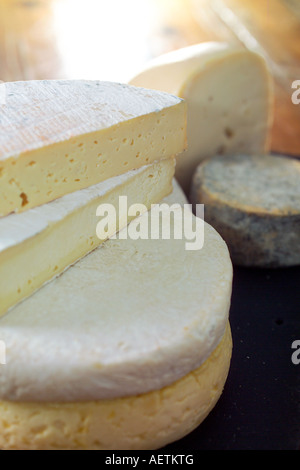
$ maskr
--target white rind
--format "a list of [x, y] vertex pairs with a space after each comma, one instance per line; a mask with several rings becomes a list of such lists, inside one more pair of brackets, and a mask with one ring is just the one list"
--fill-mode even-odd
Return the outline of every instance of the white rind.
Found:
[[185, 240], [110, 240], [20, 305], [0, 320], [0, 337], [6, 344], [7, 364], [0, 369], [0, 398], [13, 401], [64, 402], [88, 401], [137, 395], [167, 386], [199, 367], [209, 356], [219, 343], [224, 333], [228, 319], [232, 282], [232, 267], [226, 244], [212, 227], [205, 223], [205, 244], [201, 251], [185, 251]]
[[[129, 83], [135, 86], [140, 86], [163, 91], [177, 95], [182, 89], [188, 79], [200, 71], [204, 71], [210, 63], [213, 63], [218, 60], [240, 52], [241, 48], [237, 46], [230, 45], [222, 42], [215, 42], [211, 41], [197, 44], [190, 46], [181, 48], [161, 55], [149, 61], [141, 70], [137, 71], [136, 75], [132, 77]], [[169, 79], [172, 75], [172, 80]]]
[[118, 83], [98, 81], [70, 80], [23, 81], [5, 83], [5, 104], [1, 105], [0, 161], [8, 158], [17, 156], [25, 151], [30, 151], [70, 139], [70, 138], [114, 126], [126, 121], [176, 105], [183, 100], [166, 93], [153, 91]]

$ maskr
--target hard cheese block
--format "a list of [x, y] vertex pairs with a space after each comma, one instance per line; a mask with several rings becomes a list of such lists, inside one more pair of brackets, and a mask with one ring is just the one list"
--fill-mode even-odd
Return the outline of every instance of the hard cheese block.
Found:
[[0, 217], [15, 211], [20, 212], [44, 204], [64, 195], [87, 187], [161, 159], [171, 157], [181, 152], [186, 146], [186, 106], [182, 100], [169, 94], [137, 88], [127, 85], [108, 82], [90, 81], [52, 81], [6, 82], [5, 103], [0, 105], [1, 122], [0, 133]]
[[245, 153], [262, 153], [269, 150], [269, 132], [272, 121], [272, 111], [273, 95], [271, 78], [264, 61], [258, 54], [221, 43], [203, 43], [175, 51], [161, 56], [151, 62], [129, 82], [134, 85], [173, 93], [185, 99], [188, 107], [188, 149], [184, 156], [179, 156], [176, 169], [176, 178], [188, 194], [193, 173], [200, 161], [216, 154], [227, 155]]
[[232, 156], [225, 159], [217, 156], [199, 165], [194, 177], [191, 194], [191, 202], [205, 204], [205, 220], [215, 228], [227, 242], [233, 262], [237, 265], [267, 267], [282, 267], [300, 264], [300, 162], [295, 159], [276, 155], [262, 156]]
[[[76, 192], [39, 207], [20, 214], [12, 214], [0, 219], [0, 315], [4, 314], [8, 309], [32, 293], [43, 284], [59, 274], [70, 265], [91, 251], [103, 241], [111, 236], [118, 230], [126, 226], [133, 216], [128, 215], [128, 210], [132, 204], [143, 204], [149, 209], [151, 205], [157, 203], [172, 191], [172, 180], [175, 168], [175, 159], [171, 158], [126, 173], [85, 189]], [[116, 223], [114, 228], [114, 220], [108, 221], [103, 236], [96, 234], [97, 223], [102, 220], [106, 221], [107, 217], [103, 218], [95, 216], [99, 204], [112, 204], [116, 212]], [[126, 204], [119, 204], [119, 196], [127, 197]], [[112, 211], [109, 216], [113, 219], [114, 215]]]
[[171, 223], [170, 239], [156, 238], [158, 228], [151, 233], [152, 239], [133, 238], [121, 239], [130, 226], [140, 232], [142, 221], [151, 219], [151, 211], [132, 221], [117, 239], [110, 239], [28, 299], [14, 308], [5, 316], [0, 319], [0, 337], [6, 343], [7, 362], [0, 372], [0, 399], [21, 402], [66, 403], [120, 398], [147, 393], [170, 385], [201, 366], [211, 355], [222, 339], [228, 322], [232, 283], [232, 266], [226, 244], [212, 227], [204, 223], [205, 241], [202, 249], [195, 251], [187, 250], [185, 237], [176, 239], [172, 234], [182, 225], [182, 217], [195, 224], [195, 218], [189, 209], [184, 209], [178, 204], [171, 216], [167, 206], [162, 206], [162, 217]]

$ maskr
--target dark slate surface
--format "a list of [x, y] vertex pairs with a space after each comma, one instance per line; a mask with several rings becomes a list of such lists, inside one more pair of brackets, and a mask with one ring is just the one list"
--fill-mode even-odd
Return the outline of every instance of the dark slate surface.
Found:
[[300, 267], [276, 270], [263, 270], [235, 267], [232, 301], [230, 316], [234, 346], [230, 372], [224, 391], [217, 405], [203, 423], [193, 432], [181, 440], [162, 449], [162, 453], [176, 453], [202, 450], [300, 450], [300, 364], [296, 365], [292, 361], [292, 355], [295, 350], [291, 347], [294, 340], [300, 340]]

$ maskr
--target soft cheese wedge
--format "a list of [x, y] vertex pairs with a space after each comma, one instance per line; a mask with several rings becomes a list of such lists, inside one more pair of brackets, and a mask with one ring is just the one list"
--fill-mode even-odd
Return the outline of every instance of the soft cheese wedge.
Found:
[[[8, 449], [154, 449], [178, 439], [194, 429], [208, 414], [220, 397], [228, 374], [232, 344], [228, 320], [232, 283], [232, 267], [226, 244], [212, 227], [203, 223], [205, 234], [204, 247], [198, 251], [186, 250], [186, 239], [120, 239], [110, 239], [63, 274], [16, 307], [0, 320], [0, 337], [6, 345], [6, 364], [0, 370], [0, 448]], [[171, 234], [180, 222], [179, 214], [196, 221], [189, 208], [184, 209], [178, 204], [171, 219]], [[151, 217], [151, 210], [130, 223], [129, 227], [140, 225], [142, 219]], [[178, 191], [178, 186], [171, 197], [163, 202], [173, 202]], [[167, 215], [168, 209], [165, 205], [162, 209], [162, 219]]]
[[[148, 209], [164, 197], [172, 192], [172, 181], [175, 169], [175, 159], [171, 158], [158, 162], [110, 179], [98, 184], [65, 196], [47, 204], [20, 214], [12, 214], [0, 219], [0, 315], [42, 286], [46, 282], [59, 274], [69, 266], [95, 248], [106, 239], [110, 237], [117, 231], [125, 227], [134, 216], [128, 214], [127, 208], [134, 204], [142, 204]], [[114, 206], [116, 213], [116, 225], [107, 221], [107, 227], [102, 237], [96, 232], [97, 224], [102, 219], [96, 216], [97, 208], [102, 204], [110, 204]], [[126, 204], [119, 204], [119, 196], [126, 197]]]
[[216, 154], [225, 154], [255, 153], [260, 154], [269, 150], [269, 132], [272, 121], [272, 107], [273, 97], [271, 76], [262, 57], [248, 50], [238, 48], [227, 44], [210, 42], [194, 45], [160, 56], [152, 61], [129, 82], [133, 85], [170, 92], [185, 99], [188, 107], [188, 149], [184, 156], [179, 156], [176, 171], [176, 177], [188, 194], [193, 173], [200, 161]]
[[107, 179], [165, 158], [171, 157], [181, 152], [186, 146], [186, 106], [182, 100], [166, 93], [135, 88], [131, 86], [117, 83], [93, 81], [53, 81], [6, 82], [5, 103], [0, 105], [1, 122], [0, 131], [0, 216], [4, 216], [12, 212], [20, 212], [44, 204], [69, 193], [94, 185]]

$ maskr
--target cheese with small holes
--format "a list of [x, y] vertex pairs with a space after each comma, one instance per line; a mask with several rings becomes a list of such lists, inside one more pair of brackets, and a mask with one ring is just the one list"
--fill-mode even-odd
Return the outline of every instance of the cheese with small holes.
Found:
[[[19, 214], [11, 214], [0, 219], [0, 316], [5, 313], [11, 307], [27, 297], [49, 280], [62, 272], [70, 265], [91, 251], [102, 242], [127, 225], [134, 216], [128, 216], [128, 208], [133, 204], [142, 204], [148, 209], [172, 191], [172, 181], [175, 169], [175, 158], [170, 158], [126, 173], [68, 195], [41, 206]], [[107, 228], [101, 237], [96, 232], [97, 223], [102, 219], [96, 216], [97, 207], [102, 204], [112, 204], [116, 212], [116, 224], [107, 221]], [[119, 203], [119, 196], [127, 197], [126, 206]]]
[[[0, 368], [0, 447], [4, 449], [59, 450], [156, 449], [175, 441], [188, 434], [204, 420], [218, 401], [224, 389], [231, 361], [232, 341], [228, 316], [229, 312], [232, 283], [232, 267], [226, 244], [212, 227], [203, 223], [206, 241], [200, 251], [185, 250], [185, 239], [141, 239], [121, 238], [108, 240], [93, 252], [0, 319], [0, 336], [6, 344], [6, 365]], [[168, 205], [175, 209], [171, 221], [171, 234], [181, 221], [179, 216], [185, 213], [189, 220], [196, 221], [189, 208], [181, 208], [187, 201], [175, 180], [174, 191], [160, 205], [163, 217], [168, 214]], [[152, 210], [128, 224], [137, 228], [142, 220], [151, 221]]]
[[179, 96], [187, 102], [188, 114], [188, 147], [187, 152], [177, 158], [176, 177], [185, 191], [189, 192], [192, 176], [200, 161], [217, 154], [226, 155], [245, 153], [266, 153], [269, 149], [270, 127], [272, 123], [273, 91], [271, 76], [263, 58], [254, 52], [223, 43], [212, 42], [198, 44], [171, 52], [154, 59], [129, 82], [134, 85], [169, 92]]
[[186, 145], [186, 106], [183, 100], [167, 93], [137, 88], [129, 85], [109, 82], [92, 81], [46, 80], [42, 81], [14, 82], [5, 84], [5, 101], [0, 106], [0, 216], [4, 216], [12, 212], [21, 212], [49, 202], [72, 192], [85, 188], [129, 171], [175, 155], [183, 151]]
[[217, 230], [227, 243], [233, 263], [238, 265], [275, 268], [291, 266], [300, 264], [300, 163], [297, 159], [283, 156], [270, 154], [271, 155], [233, 156], [224, 159], [219, 156], [215, 156], [199, 165], [194, 175], [190, 199], [193, 204], [205, 204], [205, 220]]

